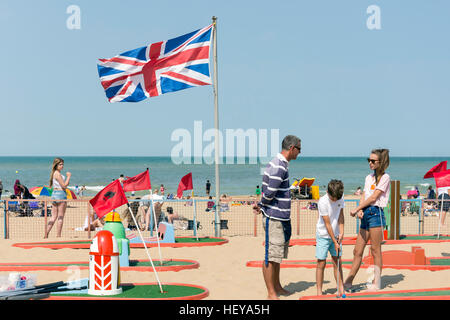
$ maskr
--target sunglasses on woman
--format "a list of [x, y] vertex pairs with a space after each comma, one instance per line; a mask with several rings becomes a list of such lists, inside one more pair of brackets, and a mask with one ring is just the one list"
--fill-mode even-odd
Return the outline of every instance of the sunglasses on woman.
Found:
[[380, 160], [378, 160], [367, 158], [367, 161], [372, 164], [374, 164], [378, 161]]

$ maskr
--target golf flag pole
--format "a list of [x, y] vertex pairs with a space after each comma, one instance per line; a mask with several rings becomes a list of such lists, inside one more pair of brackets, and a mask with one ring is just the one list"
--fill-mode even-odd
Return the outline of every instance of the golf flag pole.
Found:
[[193, 216], [194, 228], [195, 232], [196, 240], [199, 241], [198, 237], [197, 220], [197, 216], [196, 201], [197, 200], [193, 199], [193, 203], [194, 217]]
[[[157, 280], [160, 290], [161, 293], [164, 293], [161, 283], [159, 279], [158, 274], [155, 268], [154, 264], [147, 247], [143, 236], [139, 227], [135, 228], [137, 229], [140, 237], [142, 241], [147, 255], [151, 264]], [[128, 209], [131, 215], [136, 226], [138, 226], [138, 224], [133, 213], [129, 204], [130, 203], [127, 203]]]
[[213, 86], [214, 95], [215, 115], [215, 167], [216, 201], [215, 224], [215, 236], [220, 238], [220, 210], [219, 208], [220, 194], [219, 163], [219, 152], [220, 148], [219, 143], [219, 130], [218, 107], [218, 79], [217, 70], [218, 72], [217, 63], [217, 17], [213, 16], [212, 18], [213, 30], [213, 65], [214, 69]]
[[160, 264], [162, 267], [163, 263], [162, 255], [161, 251], [159, 238], [158, 231], [158, 222], [156, 219], [156, 214], [154, 204], [152, 189], [150, 189], [151, 202], [153, 217], [156, 232], [156, 236], [158, 247], [160, 259]]
[[442, 196], [440, 212], [438, 219], [439, 220], [438, 229], [437, 239], [439, 239], [440, 235], [441, 222], [442, 218], [443, 208], [444, 196], [442, 193]]
[[[158, 247], [159, 254], [160, 260], [160, 264], [162, 267], [163, 263], [162, 255], [161, 251], [159, 238], [158, 233], [158, 225], [157, 223], [155, 210], [153, 196], [151, 185], [149, 187], [151, 203], [153, 218], [155, 224], [156, 236]], [[149, 175], [149, 168], [145, 168], [148, 173]], [[150, 182], [150, 179], [149, 180]]]

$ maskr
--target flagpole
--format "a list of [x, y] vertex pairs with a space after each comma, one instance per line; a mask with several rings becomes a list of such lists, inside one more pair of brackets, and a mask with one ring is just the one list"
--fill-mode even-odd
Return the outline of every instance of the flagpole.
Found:
[[141, 232], [138, 224], [136, 220], [129, 204], [128, 202], [127, 204], [128, 208], [131, 215], [136, 226], [138, 226], [136, 229], [137, 229], [144, 246], [146, 253], [149, 259], [156, 277], [158, 283], [160, 288], [160, 292], [163, 293], [164, 293], [163, 289], [156, 270], [149, 252], [144, 239]]
[[219, 206], [220, 198], [220, 190], [219, 167], [219, 152], [220, 148], [219, 143], [219, 131], [218, 108], [218, 92], [217, 59], [217, 17], [213, 16], [212, 18], [213, 30], [213, 62], [214, 69], [213, 86], [214, 94], [215, 116], [215, 163], [216, 201], [215, 224], [215, 236], [220, 238], [220, 204]]

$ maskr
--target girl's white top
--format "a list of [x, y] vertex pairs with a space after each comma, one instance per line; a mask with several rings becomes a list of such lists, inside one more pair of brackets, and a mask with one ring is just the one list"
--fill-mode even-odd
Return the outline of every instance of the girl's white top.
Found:
[[365, 181], [364, 192], [365, 196], [364, 199], [369, 198], [374, 192], [377, 189], [382, 191], [381, 195], [378, 198], [372, 205], [374, 206], [378, 206], [382, 208], [386, 207], [388, 203], [390, 190], [390, 176], [386, 173], [384, 173], [377, 186], [376, 183], [374, 173], [370, 173], [372, 174], [367, 175]]

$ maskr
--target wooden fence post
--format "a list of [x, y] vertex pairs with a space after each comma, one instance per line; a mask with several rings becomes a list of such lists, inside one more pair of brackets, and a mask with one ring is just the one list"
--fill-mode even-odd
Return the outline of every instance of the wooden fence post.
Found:
[[389, 240], [399, 240], [400, 236], [400, 216], [401, 212], [400, 207], [400, 181], [396, 180], [391, 180], [391, 206], [390, 208], [391, 212], [390, 216], [391, 220], [389, 236]]

